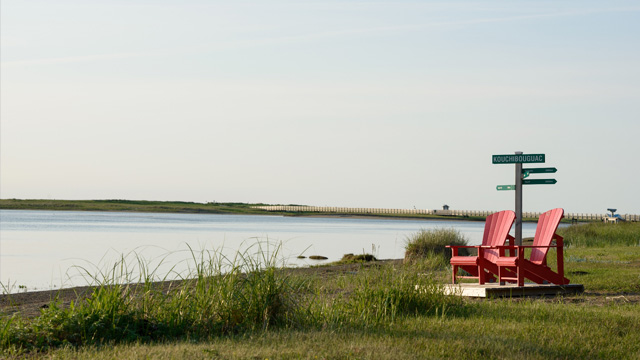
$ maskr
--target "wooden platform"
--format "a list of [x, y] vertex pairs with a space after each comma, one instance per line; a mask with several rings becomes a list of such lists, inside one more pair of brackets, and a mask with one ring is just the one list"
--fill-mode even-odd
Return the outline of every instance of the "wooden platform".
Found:
[[584, 286], [581, 284], [571, 284], [562, 286], [551, 284], [533, 284], [526, 283], [523, 287], [519, 287], [514, 284], [510, 284], [500, 285], [495, 283], [482, 285], [470, 283], [454, 284], [445, 285], [445, 294], [458, 295], [469, 297], [516, 297], [539, 296], [549, 296], [575, 294], [584, 292]]

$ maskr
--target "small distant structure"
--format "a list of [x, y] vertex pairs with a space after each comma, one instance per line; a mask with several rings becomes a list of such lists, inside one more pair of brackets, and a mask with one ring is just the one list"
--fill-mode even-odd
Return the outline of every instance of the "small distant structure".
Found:
[[434, 209], [433, 213], [436, 215], [444, 216], [448, 216], [452, 215], [452, 212], [448, 209], [450, 209], [449, 205], [445, 204], [442, 206], [442, 210], [438, 209]]
[[611, 212], [603, 219], [605, 223], [617, 223], [621, 221], [625, 221], [626, 220], [619, 215], [614, 213], [618, 210], [613, 208], [608, 208], [607, 211]]

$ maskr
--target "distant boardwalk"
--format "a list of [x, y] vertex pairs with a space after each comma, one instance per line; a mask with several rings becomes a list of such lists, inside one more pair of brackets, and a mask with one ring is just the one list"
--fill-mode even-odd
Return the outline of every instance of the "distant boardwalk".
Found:
[[[385, 215], [431, 215], [454, 216], [464, 216], [485, 217], [497, 211], [458, 210], [440, 210], [418, 209], [396, 209], [374, 208], [327, 207], [290, 205], [274, 205], [272, 206], [255, 206], [254, 208], [270, 211], [285, 212], [310, 212], [327, 213], [350, 214], [369, 214], [374, 215], [378, 214]], [[594, 221], [597, 220], [602, 221], [609, 216], [605, 214], [574, 213], [565, 213], [565, 219], [588, 220]], [[640, 221], [640, 215], [625, 214], [620, 216], [627, 221]], [[523, 218], [538, 218], [542, 212], [523, 212]]]

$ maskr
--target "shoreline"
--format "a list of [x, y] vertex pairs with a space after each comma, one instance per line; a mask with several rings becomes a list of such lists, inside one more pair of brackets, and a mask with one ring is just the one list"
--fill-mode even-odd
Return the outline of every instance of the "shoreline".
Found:
[[[443, 219], [484, 220], [486, 216], [474, 215], [461, 215], [413, 213], [408, 208], [399, 213], [384, 213], [373, 212], [369, 209], [361, 208], [334, 208], [347, 210], [343, 211], [297, 211], [296, 207], [304, 208], [309, 206], [303, 205], [273, 205], [258, 203], [220, 203], [216, 202], [202, 203], [175, 201], [118, 200], [54, 200], [32, 199], [0, 199], [0, 210], [32, 210], [55, 211], [96, 211], [119, 212], [166, 213], [220, 214], [267, 215], [329, 217], [347, 217], [360, 216], [365, 218], [414, 219]], [[287, 209], [280, 209], [272, 211], [263, 209], [267, 206], [284, 207], [294, 207]]]
[[224, 203], [205, 204], [199, 203], [143, 201], [119, 200], [36, 200], [0, 199], [0, 210], [53, 211], [111, 212], [128, 213], [152, 213], [185, 214], [236, 215], [251, 215], [274, 216], [327, 218], [378, 219], [404, 220], [485, 221], [485, 216], [472, 216], [420, 214], [413, 215], [409, 214], [397, 214], [345, 212], [337, 212], [333, 213], [304, 211], [297, 212], [287, 211], [269, 211], [255, 208], [255, 206], [264, 206], [264, 204]]
[[[412, 216], [408, 215], [404, 216], [398, 216], [379, 214], [361, 214], [339, 213], [332, 214], [307, 212], [294, 213], [280, 212], [257, 212], [253, 213], [231, 212], [212, 212], [190, 211], [163, 211], [141, 210], [137, 209], [133, 210], [129, 210], [123, 209], [119, 210], [97, 209], [61, 209], [39, 208], [8, 208], [0, 206], [0, 210], [19, 211], [39, 211], [62, 212], [101, 212], [116, 213], [149, 214], [182, 214], [205, 215], [234, 215], [257, 216], [305, 217], [320, 218], [339, 218], [362, 219], [373, 219], [404, 220], [443, 221], [459, 221], [482, 222], [486, 221], [484, 217], [473, 217], [434, 215]], [[537, 220], [524, 218], [522, 222], [537, 222]]]
[[[380, 209], [336, 207], [332, 208], [302, 205], [272, 205], [260, 203], [223, 203], [213, 202], [203, 203], [179, 201], [117, 200], [55, 200], [33, 199], [0, 199], [0, 210], [64, 211], [94, 211], [136, 213], [212, 214], [262, 215], [277, 216], [289, 216], [371, 218], [382, 219], [464, 221], [484, 221], [493, 210], [448, 210], [444, 211], [439, 210], [411, 209]], [[601, 214], [572, 214], [573, 218], [567, 216], [561, 221], [565, 223], [576, 222], [594, 222], [603, 220]], [[538, 212], [523, 212], [523, 222], [537, 222]], [[281, 209], [268, 210], [264, 207], [273, 207]], [[295, 208], [306, 209], [299, 211]], [[332, 209], [336, 211], [326, 211]], [[636, 217], [639, 215], [630, 215]]]

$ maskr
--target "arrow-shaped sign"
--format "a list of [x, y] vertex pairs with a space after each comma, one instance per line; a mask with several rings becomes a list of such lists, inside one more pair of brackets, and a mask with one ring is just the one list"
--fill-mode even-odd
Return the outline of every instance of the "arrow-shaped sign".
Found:
[[530, 173], [528, 174], [537, 173], [553, 173], [557, 172], [557, 168], [553, 167], [550, 167], [546, 168], [523, 168], [522, 170], [523, 174], [525, 174]]
[[533, 184], [556, 184], [558, 180], [554, 179], [526, 179], [522, 181], [522, 183], [523, 185], [528, 184], [526, 185]]

